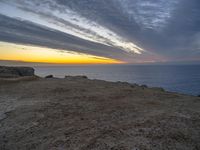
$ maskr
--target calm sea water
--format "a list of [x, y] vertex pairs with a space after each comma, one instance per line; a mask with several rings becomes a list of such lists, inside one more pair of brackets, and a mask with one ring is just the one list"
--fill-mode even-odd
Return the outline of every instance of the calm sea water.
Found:
[[200, 65], [181, 65], [177, 66], [173, 65], [167, 65], [163, 66], [163, 65], [152, 66], [146, 65], [148, 66], [138, 65], [139, 66], [131, 65], [115, 65], [111, 66], [109, 65], [107, 66], [69, 66], [39, 67], [35, 67], [37, 75], [41, 76], [45, 76], [51, 74], [57, 77], [63, 77], [66, 75], [85, 75], [92, 79], [100, 79], [110, 81], [121, 81], [140, 84], [145, 84], [151, 87], [162, 87], [169, 91], [176, 92], [193, 95], [200, 95]]

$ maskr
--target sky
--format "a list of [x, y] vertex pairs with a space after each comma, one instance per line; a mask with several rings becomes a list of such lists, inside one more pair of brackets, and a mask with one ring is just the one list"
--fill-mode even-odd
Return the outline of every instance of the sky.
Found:
[[16, 0], [0, 0], [0, 60], [5, 60], [31, 62], [78, 64], [91, 64], [95, 63], [100, 64], [138, 63], [181, 62], [185, 62], [200, 61], [200, 0], [106, 0]]

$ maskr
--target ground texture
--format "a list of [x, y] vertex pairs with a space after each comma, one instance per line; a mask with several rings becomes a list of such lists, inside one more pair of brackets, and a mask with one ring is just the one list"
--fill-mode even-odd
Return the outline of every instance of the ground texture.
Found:
[[200, 150], [200, 98], [173, 93], [166, 92], [158, 88], [148, 88], [144, 86], [131, 85], [127, 83], [114, 83], [97, 80], [91, 80], [79, 77], [68, 77], [65, 79], [43, 79], [35, 77], [27, 77], [18, 79], [0, 79], [0, 149], [3, 150]]

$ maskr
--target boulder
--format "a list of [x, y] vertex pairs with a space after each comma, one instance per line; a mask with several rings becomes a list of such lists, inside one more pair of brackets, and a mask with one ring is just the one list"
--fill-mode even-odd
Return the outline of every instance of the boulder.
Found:
[[34, 76], [34, 72], [35, 72], [33, 68], [29, 67], [14, 67], [0, 66], [0, 78], [12, 78], [21, 77], [30, 76]]
[[135, 83], [133, 84], [131, 84], [130, 87], [133, 88], [139, 87], [139, 85]]
[[148, 86], [146, 85], [141, 85], [142, 88], [145, 89], [143, 88], [148, 88]]
[[54, 78], [53, 75], [49, 75], [44, 78]]
[[88, 79], [88, 77], [83, 75], [84, 76], [76, 76], [83, 79]]
[[78, 75], [80, 76], [65, 76], [66, 79], [70, 79], [74, 80], [79, 79], [88, 79], [88, 77], [83, 75]]
[[152, 87], [154, 88], [150, 88], [156, 91], [165, 92], [165, 89], [164, 89], [160, 87]]

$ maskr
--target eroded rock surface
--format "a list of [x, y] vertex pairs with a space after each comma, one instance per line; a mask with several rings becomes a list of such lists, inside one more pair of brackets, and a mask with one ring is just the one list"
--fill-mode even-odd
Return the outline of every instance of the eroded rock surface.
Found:
[[0, 78], [14, 78], [19, 77], [30, 76], [34, 76], [34, 69], [30, 67], [14, 67], [0, 66]]

